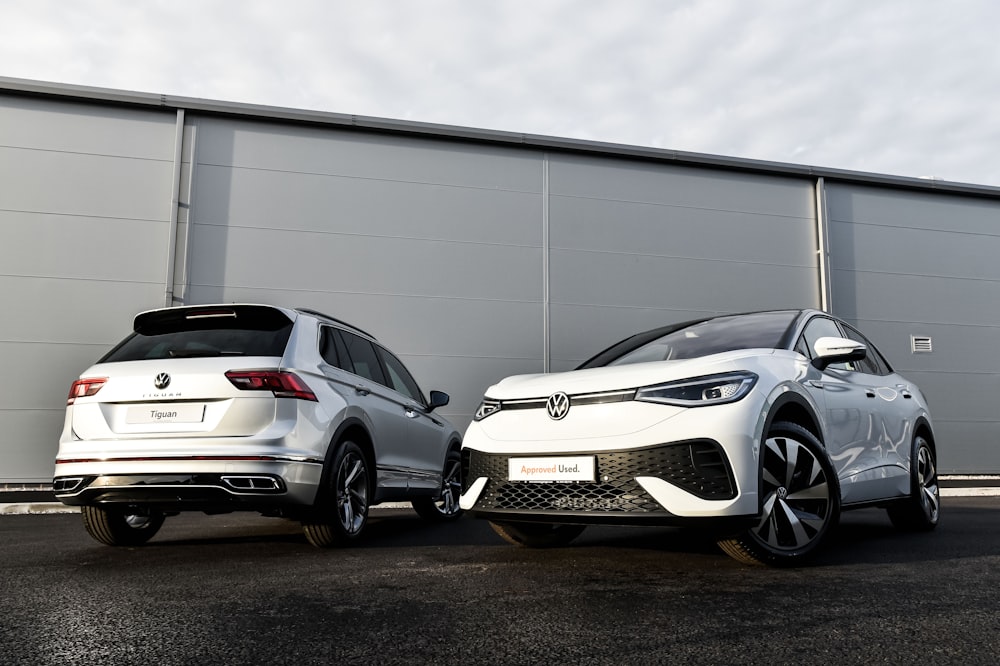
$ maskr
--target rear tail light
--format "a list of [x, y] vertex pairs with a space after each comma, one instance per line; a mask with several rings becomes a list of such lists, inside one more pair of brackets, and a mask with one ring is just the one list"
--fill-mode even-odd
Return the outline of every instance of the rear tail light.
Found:
[[271, 391], [275, 397], [283, 397], [294, 398], [312, 401], [318, 401], [315, 395], [301, 378], [292, 372], [267, 370], [265, 371], [228, 371], [226, 376], [234, 386], [241, 390], [258, 391]]
[[103, 377], [101, 378], [85, 378], [74, 381], [71, 386], [67, 400], [67, 405], [72, 405], [77, 398], [88, 397], [95, 395], [102, 387], [108, 379]]

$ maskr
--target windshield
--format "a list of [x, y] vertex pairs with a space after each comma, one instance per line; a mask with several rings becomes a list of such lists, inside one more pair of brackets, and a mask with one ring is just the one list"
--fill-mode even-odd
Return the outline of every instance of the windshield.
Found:
[[611, 347], [579, 367], [586, 368], [669, 360], [697, 358], [723, 352], [741, 349], [762, 348], [773, 349], [778, 348], [785, 334], [798, 315], [798, 311], [780, 311], [727, 316], [675, 325], [633, 336]]

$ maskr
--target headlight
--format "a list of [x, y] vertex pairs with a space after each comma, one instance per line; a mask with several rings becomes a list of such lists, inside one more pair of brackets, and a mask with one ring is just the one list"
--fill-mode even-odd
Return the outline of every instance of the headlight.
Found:
[[637, 391], [635, 400], [653, 402], [688, 407], [715, 405], [738, 401], [748, 394], [758, 379], [758, 375], [748, 372], [735, 372], [694, 378], [642, 388]]
[[501, 401], [486, 398], [485, 397], [478, 407], [474, 417], [474, 421], [480, 421], [495, 413], [501, 409]]

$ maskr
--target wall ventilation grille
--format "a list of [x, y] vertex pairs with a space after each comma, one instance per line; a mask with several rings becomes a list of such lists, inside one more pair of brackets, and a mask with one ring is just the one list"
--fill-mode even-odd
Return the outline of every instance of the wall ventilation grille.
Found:
[[911, 336], [911, 349], [913, 353], [928, 353], [932, 352], [932, 338], [929, 336]]

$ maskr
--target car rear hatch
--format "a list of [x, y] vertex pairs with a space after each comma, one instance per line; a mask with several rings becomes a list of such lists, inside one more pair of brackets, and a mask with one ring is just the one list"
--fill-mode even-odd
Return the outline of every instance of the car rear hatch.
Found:
[[[178, 437], [251, 436], [266, 430], [282, 418], [280, 397], [315, 399], [298, 376], [278, 369], [294, 322], [284, 311], [270, 306], [238, 306], [174, 308], [143, 313], [135, 318], [135, 331], [75, 382], [69, 396], [74, 436], [85, 440]], [[285, 416], [293, 420], [295, 411], [293, 406]]]

